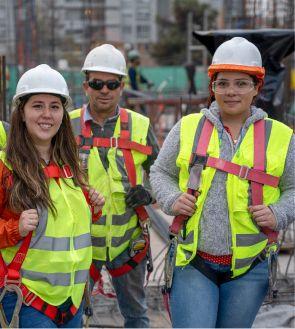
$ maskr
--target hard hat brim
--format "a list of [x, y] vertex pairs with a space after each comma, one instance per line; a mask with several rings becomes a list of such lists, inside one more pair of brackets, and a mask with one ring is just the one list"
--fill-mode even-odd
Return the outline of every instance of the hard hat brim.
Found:
[[125, 72], [118, 70], [107, 67], [100, 66], [97, 66], [93, 67], [83, 67], [81, 71], [84, 72], [102, 72], [109, 73], [121, 76], [125, 76], [127, 75], [126, 72]]
[[70, 96], [59, 91], [51, 88], [37, 88], [33, 89], [28, 90], [30, 91], [25, 91], [14, 96], [12, 102], [12, 106], [15, 107], [17, 106], [19, 99], [27, 95], [36, 94], [48, 94], [57, 95], [62, 97], [66, 99], [66, 103], [65, 106], [66, 108], [70, 108], [72, 103], [72, 100]]
[[208, 69], [208, 75], [211, 79], [216, 73], [221, 72], [226, 72], [224, 71], [231, 72], [240, 72], [255, 76], [259, 79], [263, 80], [265, 75], [265, 71], [264, 67], [254, 66], [249, 66], [230, 64], [211, 64]]

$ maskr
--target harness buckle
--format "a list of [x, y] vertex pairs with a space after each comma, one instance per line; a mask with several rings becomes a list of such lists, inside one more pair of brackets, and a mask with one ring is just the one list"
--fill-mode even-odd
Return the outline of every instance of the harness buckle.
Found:
[[247, 179], [249, 171], [250, 171], [250, 168], [248, 166], [242, 165], [241, 167], [240, 165], [240, 170], [238, 176], [239, 178], [243, 179]]
[[73, 175], [70, 167], [68, 166], [70, 165], [64, 164], [62, 167], [63, 172], [66, 178], [73, 178]]
[[93, 137], [84, 137], [83, 135], [79, 135], [78, 138], [78, 142], [79, 146], [83, 148], [86, 147], [90, 147], [90, 149], [93, 145]]
[[20, 287], [21, 283], [21, 277], [20, 277], [17, 279], [9, 279], [7, 273], [4, 278], [4, 284], [3, 286], [15, 285], [19, 287]]
[[26, 306], [30, 306], [32, 303], [37, 297], [38, 296], [33, 293], [34, 292], [29, 291], [28, 292], [23, 298], [23, 302]]
[[190, 167], [193, 167], [195, 165], [201, 165], [204, 169], [206, 165], [208, 160], [208, 155], [202, 155], [195, 153], [194, 152], [191, 156], [190, 165]]
[[110, 140], [110, 147], [115, 148], [119, 147], [118, 146], [118, 138], [116, 137], [111, 137]]

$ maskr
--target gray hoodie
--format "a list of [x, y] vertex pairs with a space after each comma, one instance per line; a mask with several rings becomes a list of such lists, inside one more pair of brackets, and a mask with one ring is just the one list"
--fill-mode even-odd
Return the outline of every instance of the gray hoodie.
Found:
[[[229, 221], [226, 188], [227, 173], [217, 170], [214, 177], [204, 205], [200, 220], [198, 250], [199, 250], [215, 255], [220, 255], [231, 254], [231, 233]], [[176, 160], [179, 152], [180, 142], [180, 120], [172, 129], [168, 135], [163, 145], [157, 160], [151, 168], [150, 181], [157, 200], [164, 212], [170, 215], [175, 215], [172, 211], [172, 206], [175, 201], [182, 193], [179, 189], [178, 179], [179, 173], [179, 169], [176, 165]], [[295, 179], [294, 171], [295, 151], [295, 140], [293, 135], [288, 151], [284, 172], [280, 180], [279, 187], [281, 191], [281, 196], [278, 202], [274, 203], [270, 207], [276, 217], [277, 225], [276, 229], [278, 230], [286, 228], [290, 222], [294, 221]], [[246, 121], [241, 131], [237, 143], [234, 145], [231, 137], [224, 128], [220, 118], [218, 104], [214, 101], [209, 108], [201, 111], [214, 125], [218, 131], [220, 140], [220, 157], [226, 160], [231, 161], [249, 126], [258, 120], [267, 117], [267, 114], [262, 110], [254, 106], [251, 107], [251, 115]]]

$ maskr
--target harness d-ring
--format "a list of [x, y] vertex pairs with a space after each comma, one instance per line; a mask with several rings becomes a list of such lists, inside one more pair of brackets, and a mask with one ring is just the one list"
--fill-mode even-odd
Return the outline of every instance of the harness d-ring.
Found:
[[[19, 286], [14, 284], [9, 284], [5, 286], [4, 286], [3, 290], [0, 296], [0, 323], [2, 328], [19, 328], [19, 313], [21, 309], [23, 301], [23, 297], [22, 292]], [[17, 301], [16, 301], [12, 317], [10, 322], [9, 324], [7, 320], [1, 303], [4, 298], [4, 297], [7, 292], [15, 292], [17, 296]]]

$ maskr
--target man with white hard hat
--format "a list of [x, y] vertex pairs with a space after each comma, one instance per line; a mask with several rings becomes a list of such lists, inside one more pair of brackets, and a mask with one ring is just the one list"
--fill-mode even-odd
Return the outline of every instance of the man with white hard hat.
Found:
[[93, 262], [90, 272], [93, 282], [99, 280], [101, 267], [105, 266], [111, 275], [121, 312], [125, 320], [125, 327], [149, 327], [144, 289], [145, 271], [146, 264], [150, 272], [152, 268], [148, 228], [148, 217], [144, 206], [150, 204], [153, 199], [148, 190], [143, 187], [143, 171], [148, 172], [158, 153], [158, 146], [148, 118], [135, 112], [122, 108], [118, 105], [124, 86], [123, 79], [126, 75], [126, 64], [125, 59], [121, 52], [110, 44], [104, 44], [91, 50], [86, 57], [82, 70], [86, 77], [82, 85], [90, 103], [71, 113], [72, 123], [79, 147], [80, 156], [83, 168], [88, 174], [89, 182], [105, 196], [106, 202], [101, 219], [92, 226]]

